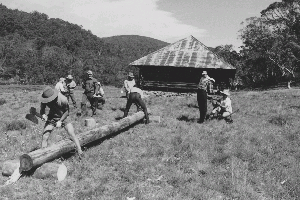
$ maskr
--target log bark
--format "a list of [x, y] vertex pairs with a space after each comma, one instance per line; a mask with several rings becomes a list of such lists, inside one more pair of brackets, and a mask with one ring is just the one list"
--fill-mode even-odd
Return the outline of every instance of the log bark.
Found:
[[[28, 171], [31, 169], [62, 156], [64, 154], [77, 148], [72, 140], [66, 139], [52, 145], [51, 146], [33, 151], [27, 154], [23, 154], [20, 158], [20, 162], [22, 171]], [[113, 134], [141, 121], [144, 117], [144, 112], [140, 111], [132, 115], [122, 119], [120, 121], [111, 123], [111, 124], [100, 127], [78, 134], [77, 136], [81, 146], [85, 145], [98, 140], [106, 136]], [[22, 163], [26, 163], [23, 166]]]

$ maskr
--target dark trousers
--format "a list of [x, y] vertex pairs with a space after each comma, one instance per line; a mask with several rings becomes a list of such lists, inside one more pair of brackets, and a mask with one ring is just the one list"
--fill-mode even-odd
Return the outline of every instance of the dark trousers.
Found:
[[197, 92], [197, 99], [200, 115], [199, 123], [203, 123], [206, 116], [207, 110], [207, 93], [206, 91], [202, 89], [198, 89]]
[[134, 93], [130, 93], [127, 101], [126, 107], [124, 111], [124, 116], [122, 117], [127, 117], [131, 106], [133, 103], [137, 105], [142, 108], [143, 111], [145, 115], [146, 123], [149, 123], [149, 118], [146, 106], [143, 100], [142, 99], [140, 94], [136, 92], [132, 92]]
[[97, 105], [98, 103], [97, 98], [95, 98], [93, 97], [93, 93], [83, 93], [81, 105], [82, 114], [85, 110], [86, 112], [86, 107], [87, 101], [89, 101], [94, 115], [96, 112]]
[[75, 108], [76, 106], [76, 102], [75, 97], [73, 92], [71, 93], [66, 93], [65, 95], [67, 98], [69, 102], [70, 98], [73, 104]]

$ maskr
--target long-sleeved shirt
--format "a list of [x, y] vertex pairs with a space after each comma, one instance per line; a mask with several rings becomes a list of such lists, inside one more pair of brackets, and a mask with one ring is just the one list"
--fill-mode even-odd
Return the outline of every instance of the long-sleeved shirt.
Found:
[[94, 93], [94, 94], [98, 93], [100, 86], [98, 83], [98, 82], [95, 78], [91, 77], [93, 78], [86, 79], [82, 84], [82, 88], [85, 90], [84, 93]]
[[128, 93], [130, 93], [131, 88], [135, 86], [136, 84], [134, 79], [130, 81], [129, 80], [125, 80], [124, 83], [125, 92]]
[[222, 99], [220, 103], [220, 106], [224, 109], [225, 109], [226, 112], [232, 113], [232, 109], [231, 100], [228, 96], [225, 100]]
[[58, 82], [55, 87], [55, 89], [62, 93], [65, 92], [64, 84], [62, 82]]

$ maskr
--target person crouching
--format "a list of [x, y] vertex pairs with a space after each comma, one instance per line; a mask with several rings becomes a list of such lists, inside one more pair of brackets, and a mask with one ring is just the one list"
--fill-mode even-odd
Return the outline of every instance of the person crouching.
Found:
[[142, 101], [143, 95], [143, 91], [140, 89], [136, 87], [132, 87], [130, 90], [127, 101], [125, 111], [124, 109], [124, 114], [123, 118], [127, 117], [128, 115], [128, 113], [132, 104], [133, 103], [134, 103], [142, 108], [143, 112], [144, 112], [146, 121], [145, 122], [147, 125], [150, 121], [149, 120], [148, 112], [145, 104], [143, 100]]
[[[47, 86], [43, 91], [41, 98], [41, 104], [40, 113], [42, 116], [44, 121], [46, 121], [43, 132], [42, 147], [43, 148], [47, 147], [48, 145], [48, 140], [50, 135], [55, 127], [59, 128], [63, 126], [76, 145], [77, 149], [79, 155], [82, 155], [83, 152], [82, 152], [80, 144], [78, 138], [76, 137], [72, 123], [68, 121], [69, 111], [69, 106], [67, 98], [57, 90]], [[49, 112], [47, 116], [45, 112], [46, 107], [49, 107]]]
[[216, 102], [217, 106], [213, 109], [210, 115], [210, 116], [214, 116], [217, 115], [217, 117], [225, 119], [225, 120], [227, 123], [231, 123], [233, 122], [231, 118], [232, 110], [231, 99], [229, 97], [230, 95], [229, 90], [226, 89], [220, 92], [222, 94], [222, 98], [220, 102]]

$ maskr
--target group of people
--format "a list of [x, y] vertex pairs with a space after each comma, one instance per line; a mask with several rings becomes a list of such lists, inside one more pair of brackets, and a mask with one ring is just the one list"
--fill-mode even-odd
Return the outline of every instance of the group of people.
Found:
[[[75, 134], [74, 128], [71, 122], [68, 117], [69, 115], [69, 99], [71, 99], [73, 104], [75, 108], [77, 108], [75, 99], [74, 94], [74, 89], [76, 88], [76, 84], [71, 75], [69, 75], [65, 78], [60, 78], [59, 82], [56, 85], [54, 90], [48, 85], [43, 91], [41, 98], [40, 114], [41, 114], [43, 119], [46, 123], [43, 131], [42, 148], [48, 147], [48, 139], [51, 133], [55, 127], [64, 127], [67, 132], [76, 145], [78, 153], [81, 156], [83, 152], [82, 151], [79, 141]], [[82, 97], [81, 108], [81, 113], [86, 112], [86, 105], [89, 100], [92, 110], [92, 116], [96, 114], [96, 110], [98, 106], [98, 103], [102, 103], [102, 106], [105, 102], [104, 97], [104, 92], [101, 85], [99, 81], [93, 77], [93, 73], [90, 69], [87, 73], [87, 77], [82, 83], [82, 87], [84, 90]], [[145, 123], [148, 124], [149, 120], [148, 112], [145, 104], [143, 100], [143, 91], [136, 87], [134, 78], [133, 73], [129, 73], [128, 80], [124, 80], [124, 86], [126, 93], [127, 100], [126, 107], [124, 113], [123, 118], [127, 117], [130, 108], [133, 103], [137, 105], [138, 111], [141, 107], [145, 115]], [[50, 108], [48, 115], [45, 114], [46, 107]]]
[[230, 93], [228, 89], [224, 89], [224, 90], [219, 92], [222, 94], [222, 98], [217, 100], [213, 100], [213, 105], [214, 109], [212, 110], [210, 114], [207, 115], [207, 100], [208, 98], [207, 91], [211, 84], [210, 83], [215, 81], [213, 78], [209, 77], [206, 71], [202, 71], [202, 76], [199, 82], [197, 89], [197, 99], [200, 116], [199, 123], [203, 123], [205, 119], [219, 118], [224, 118], [227, 123], [231, 123], [233, 122], [231, 118], [232, 110], [231, 100], [229, 96], [230, 96]]
[[[48, 86], [44, 89], [41, 98], [41, 106], [40, 113], [46, 123], [43, 132], [42, 148], [47, 147], [47, 141], [54, 127], [64, 127], [65, 129], [76, 145], [79, 156], [82, 154], [81, 146], [75, 134], [73, 126], [68, 117], [69, 115], [69, 99], [71, 99], [75, 108], [77, 108], [74, 94], [74, 90], [76, 86], [72, 76], [69, 75], [65, 78], [60, 78], [60, 81], [56, 85], [54, 90]], [[200, 115], [199, 123], [203, 123], [205, 119], [216, 117], [224, 118], [228, 123], [232, 123], [231, 115], [232, 113], [232, 109], [229, 90], [225, 90], [221, 91], [222, 97], [221, 99], [217, 100], [213, 103], [214, 108], [211, 113], [207, 116], [207, 90], [211, 82], [216, 82], [213, 78], [209, 77], [206, 71], [203, 71], [202, 76], [199, 82], [197, 92], [197, 99]], [[103, 105], [105, 102], [104, 97], [104, 92], [99, 81], [93, 77], [93, 73], [89, 70], [87, 73], [87, 77], [82, 84], [84, 91], [81, 104], [81, 112], [86, 111], [86, 105], [89, 100], [92, 110], [92, 116], [95, 115], [99, 100]], [[125, 91], [127, 100], [126, 106], [124, 113], [123, 118], [127, 117], [132, 104], [136, 104], [138, 112], [141, 108], [145, 116], [145, 123], [149, 124], [149, 115], [144, 101], [143, 100], [143, 92], [136, 84], [133, 73], [128, 73], [128, 79], [124, 81], [124, 85], [123, 87]], [[46, 106], [50, 108], [48, 115], [45, 114], [45, 110]]]

